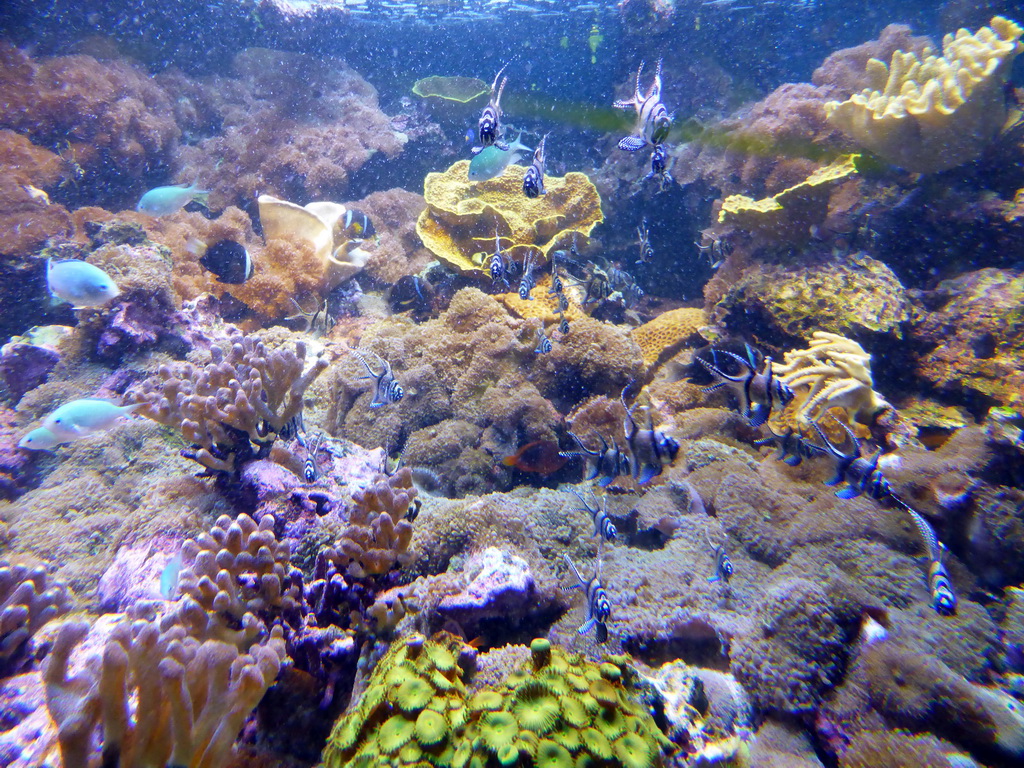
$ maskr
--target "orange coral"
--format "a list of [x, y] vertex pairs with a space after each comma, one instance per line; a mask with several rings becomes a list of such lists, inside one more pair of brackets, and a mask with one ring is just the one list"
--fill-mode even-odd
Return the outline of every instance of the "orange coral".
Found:
[[631, 336], [640, 348], [649, 373], [675, 355], [689, 342], [694, 340], [699, 328], [707, 323], [704, 311], [698, 308], [678, 308], [660, 314], [649, 322], [631, 330]]
[[[496, 294], [495, 298], [515, 315], [524, 319], [538, 318], [547, 323], [560, 321], [560, 316], [558, 312], [558, 299], [556, 295], [548, 293], [553, 280], [549, 274], [545, 274], [538, 279], [536, 287], [530, 292], [531, 300], [522, 300], [517, 291], [501, 294]], [[585, 316], [579, 304], [571, 300], [564, 316], [571, 321]]]

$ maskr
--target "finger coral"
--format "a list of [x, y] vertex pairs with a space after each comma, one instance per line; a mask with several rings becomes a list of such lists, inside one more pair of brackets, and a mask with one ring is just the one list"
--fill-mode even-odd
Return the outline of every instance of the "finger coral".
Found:
[[943, 55], [939, 56], [930, 48], [921, 53], [895, 51], [889, 64], [874, 58], [867, 60], [867, 72], [871, 85], [843, 102], [831, 101], [824, 105], [828, 119], [863, 146], [901, 167], [914, 172], [930, 173], [955, 167], [977, 158], [1002, 127], [1007, 116], [1003, 88], [1015, 58], [1024, 48], [1019, 41], [1024, 29], [1009, 19], [997, 16], [975, 34], [962, 29], [943, 38]]
[[783, 364], [774, 367], [775, 374], [796, 392], [799, 398], [796, 402], [798, 422], [805, 426], [817, 421], [832, 408], [844, 408], [851, 418], [869, 425], [879, 412], [890, 405], [874, 390], [870, 366], [872, 358], [857, 342], [834, 333], [814, 331], [809, 348], [785, 353]]
[[305, 343], [297, 342], [294, 351], [268, 351], [262, 342], [244, 335], [226, 350], [216, 346], [211, 348], [211, 362], [201, 369], [188, 362], [162, 366], [157, 376], [148, 379], [129, 393], [130, 402], [143, 403], [137, 412], [166, 426], [177, 427], [196, 450], [187, 455], [211, 471], [230, 473], [240, 469], [239, 463], [267, 451], [280, 432], [302, 411], [305, 388], [328, 366], [325, 358], [317, 358], [307, 369]]
[[100, 727], [102, 764], [131, 768], [158, 765], [190, 766], [194, 768], [217, 768], [227, 763], [239, 730], [277, 676], [286, 655], [280, 628], [275, 628], [266, 642], [243, 654], [231, 644], [213, 640], [200, 641], [188, 635], [179, 624], [163, 628], [152, 619], [123, 617], [113, 628], [99, 657], [91, 656], [82, 670], [70, 675], [70, 654], [91, 630], [85, 622], [72, 622], [62, 625], [42, 672], [47, 706], [57, 727], [64, 768], [90, 768], [100, 763], [93, 754], [94, 733]]
[[423, 188], [427, 206], [417, 221], [417, 232], [425, 244], [445, 265], [460, 273], [486, 274], [490, 256], [494, 251], [496, 227], [503, 251], [508, 251], [515, 260], [521, 261], [531, 252], [547, 259], [552, 249], [568, 248], [574, 234], [585, 240], [597, 223], [602, 222], [601, 201], [596, 188], [584, 173], [571, 172], [562, 177], [545, 177], [547, 194], [531, 199], [522, 194], [524, 168], [512, 165], [499, 177], [481, 183], [468, 180], [469, 161], [460, 160], [443, 172], [428, 174]]
[[50, 620], [66, 612], [69, 606], [63, 585], [58, 582], [48, 582], [46, 571], [41, 567], [31, 568], [0, 559], [0, 679], [22, 672], [31, 664], [33, 657], [32, 636]]

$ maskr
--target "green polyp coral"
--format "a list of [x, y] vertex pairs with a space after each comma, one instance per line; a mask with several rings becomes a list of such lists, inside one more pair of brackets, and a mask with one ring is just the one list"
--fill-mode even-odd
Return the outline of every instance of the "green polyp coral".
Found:
[[[530, 660], [507, 675], [501, 685], [467, 694], [472, 682], [457, 660], [469, 648], [448, 633], [439, 633], [429, 640], [418, 635], [394, 645], [378, 665], [361, 700], [336, 725], [322, 756], [324, 768], [367, 765], [427, 764], [455, 768], [496, 768], [500, 766], [551, 768], [597, 765], [609, 768], [645, 768], [663, 765], [663, 753], [670, 745], [645, 706], [635, 699], [632, 680], [635, 676], [623, 668], [625, 658], [613, 658], [600, 665], [551, 645], [546, 638], [532, 642]], [[439, 673], [451, 684], [449, 691], [429, 684]], [[418, 713], [406, 712], [411, 702], [421, 709]]]

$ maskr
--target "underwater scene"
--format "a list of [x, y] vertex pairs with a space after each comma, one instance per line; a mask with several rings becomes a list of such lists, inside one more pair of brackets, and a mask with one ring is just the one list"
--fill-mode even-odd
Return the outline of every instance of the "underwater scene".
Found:
[[1024, 753], [1024, 5], [1002, 0], [4, 0], [0, 15], [0, 768], [1021, 768]]

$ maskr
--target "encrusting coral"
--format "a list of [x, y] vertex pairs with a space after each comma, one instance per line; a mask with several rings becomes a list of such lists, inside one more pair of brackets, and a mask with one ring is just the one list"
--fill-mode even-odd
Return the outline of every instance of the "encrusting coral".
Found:
[[302, 410], [304, 391], [329, 363], [320, 356], [306, 369], [306, 344], [297, 341], [294, 351], [268, 351], [262, 342], [244, 335], [226, 350], [216, 346], [210, 348], [211, 362], [201, 369], [188, 362], [162, 366], [157, 376], [147, 380], [129, 393], [129, 402], [143, 403], [137, 412], [162, 424], [180, 429], [185, 439], [194, 444], [196, 451], [186, 454], [211, 471], [231, 473], [240, 469], [240, 462], [267, 452], [276, 438]]
[[868, 425], [879, 412], [890, 406], [881, 395], [874, 391], [870, 365], [872, 357], [857, 342], [842, 336], [824, 331], [814, 331], [809, 348], [785, 352], [783, 363], [774, 367], [775, 375], [796, 392], [799, 399], [795, 402], [798, 422], [805, 427], [817, 421], [831, 409], [837, 407], [845, 409], [852, 419]]
[[856, 162], [860, 155], [851, 154], [840, 157], [831, 163], [816, 170], [804, 180], [779, 192], [773, 196], [758, 200], [739, 194], [729, 196], [722, 202], [717, 221], [722, 224], [731, 224], [743, 230], [757, 234], [762, 239], [777, 242], [803, 242], [811, 236], [811, 226], [822, 224], [828, 212], [829, 198], [832, 187], [857, 172]]
[[964, 29], [944, 37], [942, 57], [927, 47], [920, 56], [913, 52], [895, 51], [889, 64], [874, 58], [867, 60], [867, 72], [871, 85], [843, 102], [831, 101], [824, 105], [828, 119], [863, 146], [909, 171], [928, 173], [949, 169], [977, 158], [1003, 126], [1006, 119], [1006, 105], [1003, 90], [1015, 57], [1024, 47], [1019, 41], [1024, 29], [1009, 19], [995, 15], [989, 25], [973, 34]]
[[546, 261], [553, 249], [569, 247], [574, 235], [585, 241], [595, 225], [602, 221], [601, 201], [595, 186], [584, 173], [571, 172], [562, 177], [545, 176], [546, 194], [531, 199], [522, 194], [524, 167], [512, 165], [498, 178], [480, 182], [470, 181], [468, 177], [469, 160], [460, 160], [443, 172], [428, 174], [424, 184], [424, 194], [427, 206], [417, 221], [417, 232], [426, 246], [447, 266], [460, 273], [486, 274], [497, 231], [502, 250], [521, 263], [530, 252]]
[[656, 369], [675, 355], [688, 343], [699, 339], [698, 330], [708, 322], [704, 311], [698, 308], [678, 308], [661, 313], [648, 322], [631, 330], [630, 335], [642, 351], [644, 364], [647, 366], [646, 375], [651, 376]]
[[[90, 631], [88, 623], [77, 621], [64, 624], [57, 633], [52, 651], [41, 669], [47, 706], [57, 726], [64, 768], [90, 768], [101, 764], [132, 768], [159, 765], [217, 768], [226, 764], [243, 723], [278, 675], [285, 658], [285, 644], [279, 627], [275, 627], [267, 640], [244, 654], [232, 644], [214, 640], [196, 640], [179, 624], [164, 625], [140, 609], [135, 616], [122, 617], [114, 626], [104, 644], [101, 656], [90, 656], [81, 670], [71, 675], [70, 654]], [[94, 732], [102, 728], [101, 753], [94, 754]]]
[[24, 671], [33, 661], [33, 637], [44, 624], [66, 612], [69, 606], [63, 585], [58, 582], [48, 581], [45, 568], [39, 566], [31, 568], [0, 559], [0, 679]]
[[521, 766], [547, 767], [598, 764], [616, 768], [643, 768], [663, 765], [662, 755], [669, 745], [647, 708], [635, 698], [634, 676], [621, 657], [598, 664], [568, 654], [542, 637], [531, 642], [528, 662], [516, 666], [495, 688], [473, 686], [474, 663], [486, 664], [486, 657], [476, 660], [474, 650], [444, 632], [429, 639], [417, 634], [394, 646], [378, 665], [359, 705], [337, 722], [322, 756], [324, 768], [391, 762], [412, 765], [422, 760], [436, 766]]

